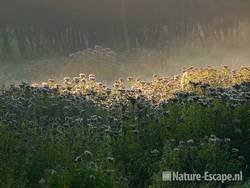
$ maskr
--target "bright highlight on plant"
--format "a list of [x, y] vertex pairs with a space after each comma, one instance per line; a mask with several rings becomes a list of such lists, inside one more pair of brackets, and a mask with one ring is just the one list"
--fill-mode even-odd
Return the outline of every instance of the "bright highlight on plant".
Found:
[[242, 67], [238, 70], [231, 70], [228, 66], [224, 66], [219, 69], [211, 68], [213, 67], [201, 68], [201, 69], [192, 67], [184, 69], [182, 73], [174, 76], [175, 77], [165, 77], [157, 75], [153, 75], [152, 81], [146, 81], [139, 79], [141, 78], [128, 77], [126, 81], [121, 78], [113, 83], [112, 89], [105, 84], [96, 81], [96, 76], [93, 74], [87, 75], [81, 72], [78, 77], [65, 77], [63, 81], [58, 83], [53, 79], [49, 79], [48, 82], [44, 82], [40, 84], [34, 83], [30, 86], [58, 91], [59, 93], [66, 94], [82, 95], [87, 97], [95, 102], [109, 106], [115, 101], [126, 101], [131, 98], [135, 98], [142, 96], [153, 104], [158, 104], [174, 97], [177, 92], [195, 93], [201, 95], [206, 92], [206, 88], [212, 87], [213, 88], [228, 88], [238, 84], [250, 81], [250, 67]]

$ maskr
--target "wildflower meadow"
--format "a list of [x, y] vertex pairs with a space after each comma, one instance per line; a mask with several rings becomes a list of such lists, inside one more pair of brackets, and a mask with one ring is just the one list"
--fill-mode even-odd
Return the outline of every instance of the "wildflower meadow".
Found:
[[[186, 68], [179, 74], [173, 77], [165, 77], [154, 74], [151, 80], [145, 81], [135, 77], [130, 77], [126, 80], [120, 79], [114, 82], [112, 88], [98, 81], [95, 74], [88, 75], [81, 73], [74, 78], [66, 77], [61, 81], [53, 79], [40, 83], [29, 83], [25, 82], [1, 89], [0, 98], [0, 187], [73, 188], [133, 188], [148, 187], [152, 188], [173, 187], [249, 187], [250, 181], [250, 67], [242, 67], [237, 70], [231, 70], [227, 65], [217, 69], [209, 67], [199, 69], [194, 67]], [[213, 182], [163, 182], [161, 175], [163, 171], [174, 171], [190, 173], [201, 173], [205, 171], [212, 173], [237, 173], [242, 171], [243, 181]]]

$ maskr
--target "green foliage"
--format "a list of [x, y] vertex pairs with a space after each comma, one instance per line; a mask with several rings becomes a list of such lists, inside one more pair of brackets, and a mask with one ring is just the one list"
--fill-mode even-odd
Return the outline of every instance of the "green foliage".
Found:
[[41, 88], [33, 89], [29, 87], [23, 87], [2, 91], [0, 96], [0, 187], [62, 187], [69, 188], [94, 187], [98, 188], [119, 187], [195, 187], [199, 186], [212, 187], [223, 186], [220, 182], [214, 183], [194, 182], [187, 184], [169, 184], [161, 182], [161, 175], [162, 171], [170, 170], [182, 172], [199, 173], [206, 171], [213, 173], [237, 173], [243, 170], [244, 182], [226, 182], [226, 186], [248, 185], [250, 174], [250, 130], [250, 108], [249, 100], [232, 107], [231, 102], [216, 98], [212, 98], [208, 106], [195, 101], [191, 101], [186, 98], [178, 98], [158, 106], [154, 106], [136, 99], [132, 103], [120, 104], [113, 109], [100, 107], [89, 101], [83, 96], [77, 96], [55, 92], [49, 92]]
[[55, 174], [50, 177], [48, 184], [49, 187], [59, 188], [63, 187], [68, 188], [86, 188], [90, 187], [97, 188], [110, 188], [114, 187], [114, 184], [112, 183], [110, 178], [99, 172], [99, 173], [92, 170], [90, 170], [86, 167], [82, 166], [81, 168], [75, 168], [62, 171]]
[[[192, 139], [186, 141], [181, 141], [177, 144], [175, 140], [170, 140], [168, 144], [166, 144], [162, 158], [161, 163], [161, 171], [170, 171], [182, 173], [197, 174], [204, 174], [204, 172], [207, 172], [215, 174], [235, 174], [240, 172], [244, 166], [243, 157], [239, 153], [238, 148], [231, 148], [229, 142], [230, 142], [228, 138], [223, 140], [219, 138], [214, 135], [209, 136], [211, 137], [206, 137], [202, 140], [200, 142], [196, 142]], [[155, 176], [155, 182], [153, 186], [157, 187], [160, 183], [162, 187], [172, 185], [177, 186], [181, 184], [177, 182], [169, 184], [165, 182], [159, 182], [159, 176]], [[219, 183], [210, 182], [201, 183], [202, 186], [209, 185], [215, 185], [219, 186]], [[183, 183], [188, 187], [190, 185], [194, 185], [194, 183], [187, 182]]]

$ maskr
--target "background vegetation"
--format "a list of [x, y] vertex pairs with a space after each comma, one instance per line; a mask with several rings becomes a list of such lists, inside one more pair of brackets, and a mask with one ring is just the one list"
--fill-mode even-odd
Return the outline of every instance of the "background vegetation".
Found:
[[249, 14], [250, 2], [242, 0], [201, 0], [129, 0], [107, 0], [103, 1], [93, 0], [72, 0], [74, 1], [56, 0], [35, 1], [27, 0], [1, 0], [0, 5], [0, 22], [1, 56], [7, 57], [18, 54], [24, 57], [30, 57], [47, 54], [65, 54], [89, 47], [91, 48], [98, 44], [107, 47], [125, 49], [129, 50], [134, 47], [156, 48], [177, 46], [186, 42], [188, 38], [199, 39], [204, 42], [209, 39], [215, 37], [219, 40], [226, 38], [234, 39], [237, 38], [239, 24], [243, 21], [249, 21]]

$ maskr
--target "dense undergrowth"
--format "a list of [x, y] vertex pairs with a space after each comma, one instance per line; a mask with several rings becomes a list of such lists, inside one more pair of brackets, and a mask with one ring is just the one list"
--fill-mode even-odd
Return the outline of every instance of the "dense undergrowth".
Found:
[[[70, 82], [70, 78], [66, 78], [63, 86], [55, 85], [53, 80], [43, 83], [43, 87], [23, 83], [19, 87], [13, 86], [0, 92], [0, 187], [37, 187], [94, 188], [129, 187], [133, 188], [146, 187], [156, 188], [165, 187], [248, 187], [250, 182], [250, 84], [246, 70], [244, 80], [230, 82], [224, 87], [215, 81], [210, 83], [214, 87], [204, 84], [206, 73], [203, 80], [185, 80], [192, 72], [171, 80], [178, 86], [175, 92], [167, 93], [169, 87], [164, 85], [166, 79], [155, 76], [153, 81], [148, 83], [137, 80], [132, 90], [121, 88], [121, 80], [115, 83], [113, 90], [106, 89], [100, 83], [96, 83], [93, 74], [85, 84], [94, 84], [93, 88], [77, 88], [80, 81], [74, 78], [75, 85]], [[243, 172], [243, 182], [227, 182], [223, 184], [219, 182], [161, 182], [161, 173], [168, 170], [192, 173], [202, 173], [206, 171], [213, 173], [233, 173]], [[147, 92], [149, 86], [153, 91]], [[220, 76], [216, 79], [221, 81]]]

